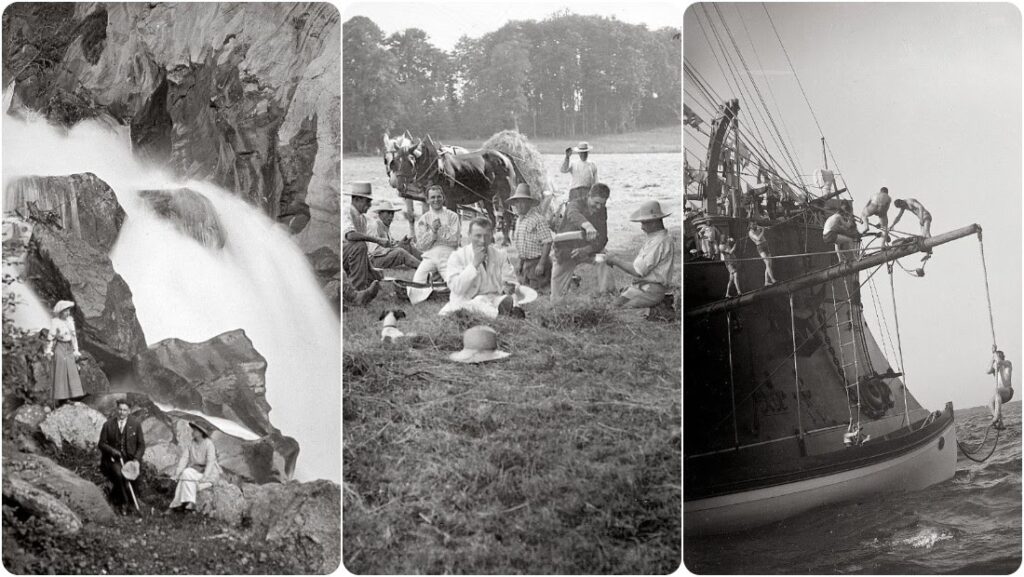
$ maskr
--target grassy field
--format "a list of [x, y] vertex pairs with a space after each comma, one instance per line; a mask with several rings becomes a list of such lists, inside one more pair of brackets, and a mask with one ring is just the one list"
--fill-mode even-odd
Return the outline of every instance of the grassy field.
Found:
[[[680, 322], [646, 322], [639, 311], [610, 310], [608, 297], [596, 300], [578, 294], [555, 306], [545, 296], [526, 306], [527, 320], [484, 320], [468, 316], [436, 317], [443, 302], [431, 300], [411, 308], [387, 286], [368, 307], [350, 307], [344, 314], [343, 416], [344, 420], [343, 562], [351, 573], [406, 574], [420, 573], [531, 574], [598, 573], [666, 574], [680, 564]], [[499, 331], [499, 347], [513, 354], [507, 359], [478, 366], [448, 362], [447, 354], [462, 349], [461, 330], [484, 322]], [[409, 315], [398, 328], [421, 335], [402, 345], [380, 344], [380, 310], [401, 307]], [[593, 271], [583, 268], [583, 287], [594, 286]]]
[[[576, 145], [580, 141], [588, 141], [593, 148], [595, 157], [605, 154], [670, 153], [678, 153], [682, 152], [681, 126], [677, 125], [621, 134], [599, 135], [581, 135], [571, 138], [529, 138], [530, 143], [536, 146], [542, 154], [563, 154], [566, 147]], [[443, 140], [444, 144], [463, 146], [471, 150], [478, 149], [486, 139], [471, 139], [455, 137]], [[423, 136], [413, 134], [414, 138]]]

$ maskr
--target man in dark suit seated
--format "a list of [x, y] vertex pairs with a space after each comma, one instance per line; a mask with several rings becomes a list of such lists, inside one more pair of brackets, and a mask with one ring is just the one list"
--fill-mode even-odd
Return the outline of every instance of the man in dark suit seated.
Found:
[[98, 446], [101, 452], [100, 470], [112, 482], [111, 497], [114, 506], [126, 513], [132, 510], [132, 502], [129, 494], [131, 482], [123, 477], [122, 470], [123, 465], [135, 460], [141, 471], [142, 458], [146, 448], [140, 421], [130, 416], [131, 408], [128, 400], [122, 399], [117, 401], [116, 414], [105, 422], [101, 430]]

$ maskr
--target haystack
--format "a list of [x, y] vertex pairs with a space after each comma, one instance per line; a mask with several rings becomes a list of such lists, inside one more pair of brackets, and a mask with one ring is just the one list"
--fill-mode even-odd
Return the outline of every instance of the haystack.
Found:
[[547, 210], [554, 192], [552, 183], [545, 167], [543, 157], [539, 150], [529, 142], [526, 136], [514, 130], [505, 130], [494, 135], [483, 143], [482, 148], [497, 150], [510, 156], [529, 185], [534, 196], [541, 199], [542, 205], [542, 210]]

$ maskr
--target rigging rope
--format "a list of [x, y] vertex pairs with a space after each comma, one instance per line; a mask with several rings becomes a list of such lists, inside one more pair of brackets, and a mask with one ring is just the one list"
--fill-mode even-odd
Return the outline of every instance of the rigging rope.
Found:
[[992, 339], [993, 348], [997, 346], [994, 324], [994, 320], [990, 292], [986, 261], [985, 258], [982, 234], [980, 229], [977, 234], [979, 242], [980, 251], [985, 283], [986, 294]]
[[804, 434], [802, 424], [801, 414], [799, 370], [798, 371], [797, 351], [795, 325], [795, 316], [793, 300], [793, 293], [789, 293], [789, 301], [791, 316], [791, 328], [793, 351], [793, 355], [794, 378], [796, 393], [796, 401], [799, 437], [802, 439]]
[[980, 444], [974, 449], [969, 452], [957, 438], [957, 445], [966, 458], [972, 461], [979, 463], [985, 462], [989, 458], [992, 456], [998, 443], [999, 435], [999, 429], [997, 428], [994, 442], [990, 451], [984, 458], [980, 459], [974, 458], [972, 455], [978, 452], [983, 447], [989, 436], [989, 432], [993, 427], [991, 422], [986, 429], [985, 436]]
[[727, 336], [729, 359], [730, 390], [731, 394], [734, 435], [735, 446], [739, 447], [738, 430], [736, 415], [734, 376], [732, 348], [731, 336], [732, 330], [731, 313], [727, 312], [726, 318], [727, 322]]
[[895, 328], [896, 340], [899, 354], [900, 368], [899, 372], [904, 373], [901, 379], [903, 386], [903, 391], [905, 410], [904, 417], [909, 425], [909, 414], [908, 401], [909, 389], [902, 350], [901, 339], [898, 316], [898, 311], [895, 294], [893, 268], [890, 264], [888, 269], [892, 299]]

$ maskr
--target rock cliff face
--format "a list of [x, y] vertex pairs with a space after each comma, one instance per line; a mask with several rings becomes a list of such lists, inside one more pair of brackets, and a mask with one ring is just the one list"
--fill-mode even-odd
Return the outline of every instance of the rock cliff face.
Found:
[[130, 126], [136, 153], [170, 167], [182, 177], [210, 180], [240, 195], [289, 227], [304, 251], [326, 246], [339, 251], [340, 121], [340, 14], [328, 3], [87, 3], [52, 5], [24, 3], [11, 5], [4, 13], [3, 73], [15, 82], [14, 113], [19, 106], [42, 111], [52, 120], [69, 125], [88, 117]]

